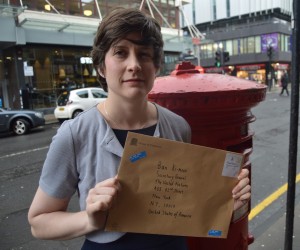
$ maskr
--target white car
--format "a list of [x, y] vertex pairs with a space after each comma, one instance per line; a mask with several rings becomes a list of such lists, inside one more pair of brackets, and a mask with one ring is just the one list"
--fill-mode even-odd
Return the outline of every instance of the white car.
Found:
[[54, 111], [54, 115], [59, 122], [63, 122], [64, 120], [71, 119], [75, 118], [79, 113], [95, 105], [100, 102], [105, 100], [107, 97], [107, 93], [101, 88], [92, 87], [90, 88], [85, 88], [77, 89], [69, 91], [65, 91], [61, 94], [59, 96], [57, 100], [57, 106]]

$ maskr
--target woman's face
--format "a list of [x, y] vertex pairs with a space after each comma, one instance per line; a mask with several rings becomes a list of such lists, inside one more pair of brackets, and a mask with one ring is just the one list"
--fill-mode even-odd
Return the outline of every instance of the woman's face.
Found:
[[152, 89], [156, 73], [158, 69], [154, 66], [153, 58], [154, 54], [152, 46], [141, 45], [142, 38], [139, 33], [131, 33], [110, 48], [105, 57], [105, 67], [102, 73], [106, 79], [108, 86], [109, 95], [112, 96], [116, 95], [126, 99], [130, 99], [145, 98], [151, 89]]

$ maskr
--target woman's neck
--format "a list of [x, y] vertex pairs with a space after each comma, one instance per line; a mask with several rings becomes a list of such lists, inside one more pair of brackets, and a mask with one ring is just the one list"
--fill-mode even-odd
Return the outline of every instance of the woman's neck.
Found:
[[128, 104], [124, 103], [120, 104], [116, 102], [112, 102], [109, 98], [106, 101], [102, 102], [98, 105], [98, 108], [109, 124], [112, 128], [121, 129], [129, 129], [127, 130], [136, 129], [141, 129], [153, 125], [157, 122], [157, 114], [156, 107], [151, 103], [146, 100], [142, 103], [130, 103]]

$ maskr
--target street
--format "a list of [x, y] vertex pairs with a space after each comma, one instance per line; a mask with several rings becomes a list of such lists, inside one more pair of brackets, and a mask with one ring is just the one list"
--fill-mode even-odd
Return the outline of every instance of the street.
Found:
[[[60, 124], [50, 124], [41, 129], [37, 129], [24, 136], [0, 136], [1, 149], [0, 150], [0, 201], [1, 205], [0, 210], [0, 232], [2, 237], [0, 239], [0, 248], [4, 250], [9, 249], [21, 249], [25, 250], [46, 249], [80, 249], [82, 238], [69, 241], [43, 241], [34, 239], [31, 235], [29, 226], [27, 220], [27, 212], [37, 187], [40, 173], [52, 137], [58, 128]], [[288, 149], [289, 143], [290, 97], [283, 96], [279, 96], [277, 92], [268, 92], [265, 101], [259, 104], [251, 110], [256, 117], [256, 121], [250, 125], [250, 129], [255, 132], [253, 140], [253, 152], [250, 158], [252, 165], [252, 198], [251, 203], [252, 209], [281, 186], [287, 182], [288, 166]], [[285, 211], [286, 201], [286, 195], [284, 194], [258, 214], [249, 222], [249, 230], [255, 237], [263, 233], [268, 226]], [[74, 210], [77, 209], [76, 198], [73, 198], [70, 209]], [[299, 196], [298, 188], [295, 196]], [[282, 232], [284, 235], [284, 228]]]
[[[46, 156], [51, 139], [59, 126], [57, 123], [51, 125], [47, 125], [42, 129], [37, 129], [26, 135], [22, 136], [4, 136], [0, 137], [1, 148], [0, 153], [0, 204], [1, 202], [0, 214], [1, 218], [0, 231], [1, 236], [0, 241], [0, 248], [4, 250], [23, 249], [29, 250], [48, 249], [80, 249], [81, 243], [81, 239], [77, 239], [69, 241], [43, 241], [34, 239], [31, 235], [30, 228], [27, 219], [27, 213], [35, 192], [38, 186], [38, 182], [43, 162]], [[77, 209], [76, 197], [70, 206], [70, 209]]]
[[[253, 148], [254, 150], [251, 156], [252, 168], [252, 198], [251, 203], [253, 208], [276, 190], [287, 182], [289, 149], [290, 107], [290, 98], [285, 96], [279, 96], [278, 93], [267, 93], [267, 97], [265, 101], [261, 103], [256, 107], [252, 109], [252, 113], [256, 116], [257, 120], [249, 126], [255, 133], [253, 140]], [[249, 226], [249, 231], [254, 234], [254, 236], [260, 235], [271, 222], [270, 217], [281, 214], [284, 212], [286, 204], [286, 194], [284, 194], [250, 221]], [[296, 195], [299, 195], [299, 190], [297, 189]], [[297, 158], [298, 165], [299, 163], [299, 154]]]

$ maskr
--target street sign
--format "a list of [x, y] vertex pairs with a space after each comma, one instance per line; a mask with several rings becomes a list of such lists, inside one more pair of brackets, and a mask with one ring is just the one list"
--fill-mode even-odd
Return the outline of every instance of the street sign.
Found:
[[33, 67], [31, 66], [25, 66], [24, 64], [24, 75], [27, 76], [34, 76], [34, 74]]

